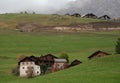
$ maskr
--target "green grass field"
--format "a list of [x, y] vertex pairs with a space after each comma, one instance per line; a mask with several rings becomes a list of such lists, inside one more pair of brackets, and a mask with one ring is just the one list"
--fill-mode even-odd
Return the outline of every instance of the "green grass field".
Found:
[[[116, 42], [118, 37], [120, 37], [120, 33], [119, 31], [105, 32], [90, 32], [82, 33], [84, 32], [78, 33], [23, 33], [12, 31], [13, 30], [0, 29], [0, 83], [74, 83], [72, 82], [79, 83], [120, 83], [120, 78], [119, 80], [120, 74], [120, 55], [116, 55], [114, 49]], [[62, 52], [66, 52], [69, 56], [70, 62], [75, 59], [77, 59], [83, 62], [84, 63], [77, 66], [64, 70], [54, 73], [30, 79], [17, 77], [12, 75], [11, 73], [11, 69], [17, 65], [17, 56], [21, 54], [25, 54], [27, 56], [33, 55], [38, 56], [50, 53], [54, 54], [55, 56], [59, 56]], [[112, 54], [113, 55], [101, 58], [100, 58], [89, 61], [87, 57], [97, 50], [101, 50]]]

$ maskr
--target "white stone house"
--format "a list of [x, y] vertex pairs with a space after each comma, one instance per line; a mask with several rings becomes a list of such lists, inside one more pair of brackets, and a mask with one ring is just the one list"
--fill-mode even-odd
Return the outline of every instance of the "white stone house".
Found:
[[29, 56], [31, 57], [26, 57], [21, 60], [18, 62], [19, 68], [20, 77], [32, 77], [37, 76], [41, 74], [41, 68], [40, 67], [38, 58], [37, 58], [33, 56]]
[[33, 76], [31, 77], [37, 76], [41, 74], [40, 66], [36, 65], [35, 62], [31, 61], [27, 61], [29, 62], [20, 62], [20, 77], [26, 77], [30, 75]]

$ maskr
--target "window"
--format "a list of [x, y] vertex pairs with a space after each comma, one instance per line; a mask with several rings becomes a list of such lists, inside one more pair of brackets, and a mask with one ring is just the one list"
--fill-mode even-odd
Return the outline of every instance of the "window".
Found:
[[22, 67], [22, 69], [25, 69], [25, 67]]
[[39, 74], [39, 71], [37, 71], [37, 74]]

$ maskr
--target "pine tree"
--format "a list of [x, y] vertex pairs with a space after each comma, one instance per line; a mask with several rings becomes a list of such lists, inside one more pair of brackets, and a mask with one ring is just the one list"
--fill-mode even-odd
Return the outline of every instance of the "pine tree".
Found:
[[116, 53], [119, 54], [120, 54], [120, 38], [118, 38], [117, 43], [115, 49]]

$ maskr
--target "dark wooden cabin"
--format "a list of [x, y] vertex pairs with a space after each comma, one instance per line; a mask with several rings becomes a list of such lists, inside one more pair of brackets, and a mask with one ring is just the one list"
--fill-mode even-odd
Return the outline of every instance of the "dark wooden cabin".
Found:
[[54, 63], [54, 59], [57, 58], [59, 58], [51, 54], [48, 54], [44, 56], [40, 56], [39, 59], [40, 64], [46, 64], [48, 68], [49, 67], [52, 67]]
[[101, 57], [106, 56], [111, 54], [101, 51], [97, 51], [95, 52], [87, 58], [92, 59], [97, 57]]
[[75, 66], [82, 63], [82, 62], [76, 59], [77, 60], [75, 60], [68, 66], [70, 67]]
[[102, 15], [104, 16], [99, 17], [99, 19], [108, 20], [112, 19], [109, 17], [111, 16], [106, 15]]
[[86, 18], [97, 18], [97, 16], [96, 15], [92, 13], [89, 13], [81, 17]]
[[80, 17], [82, 16], [78, 13], [75, 13], [70, 16], [78, 17]]

